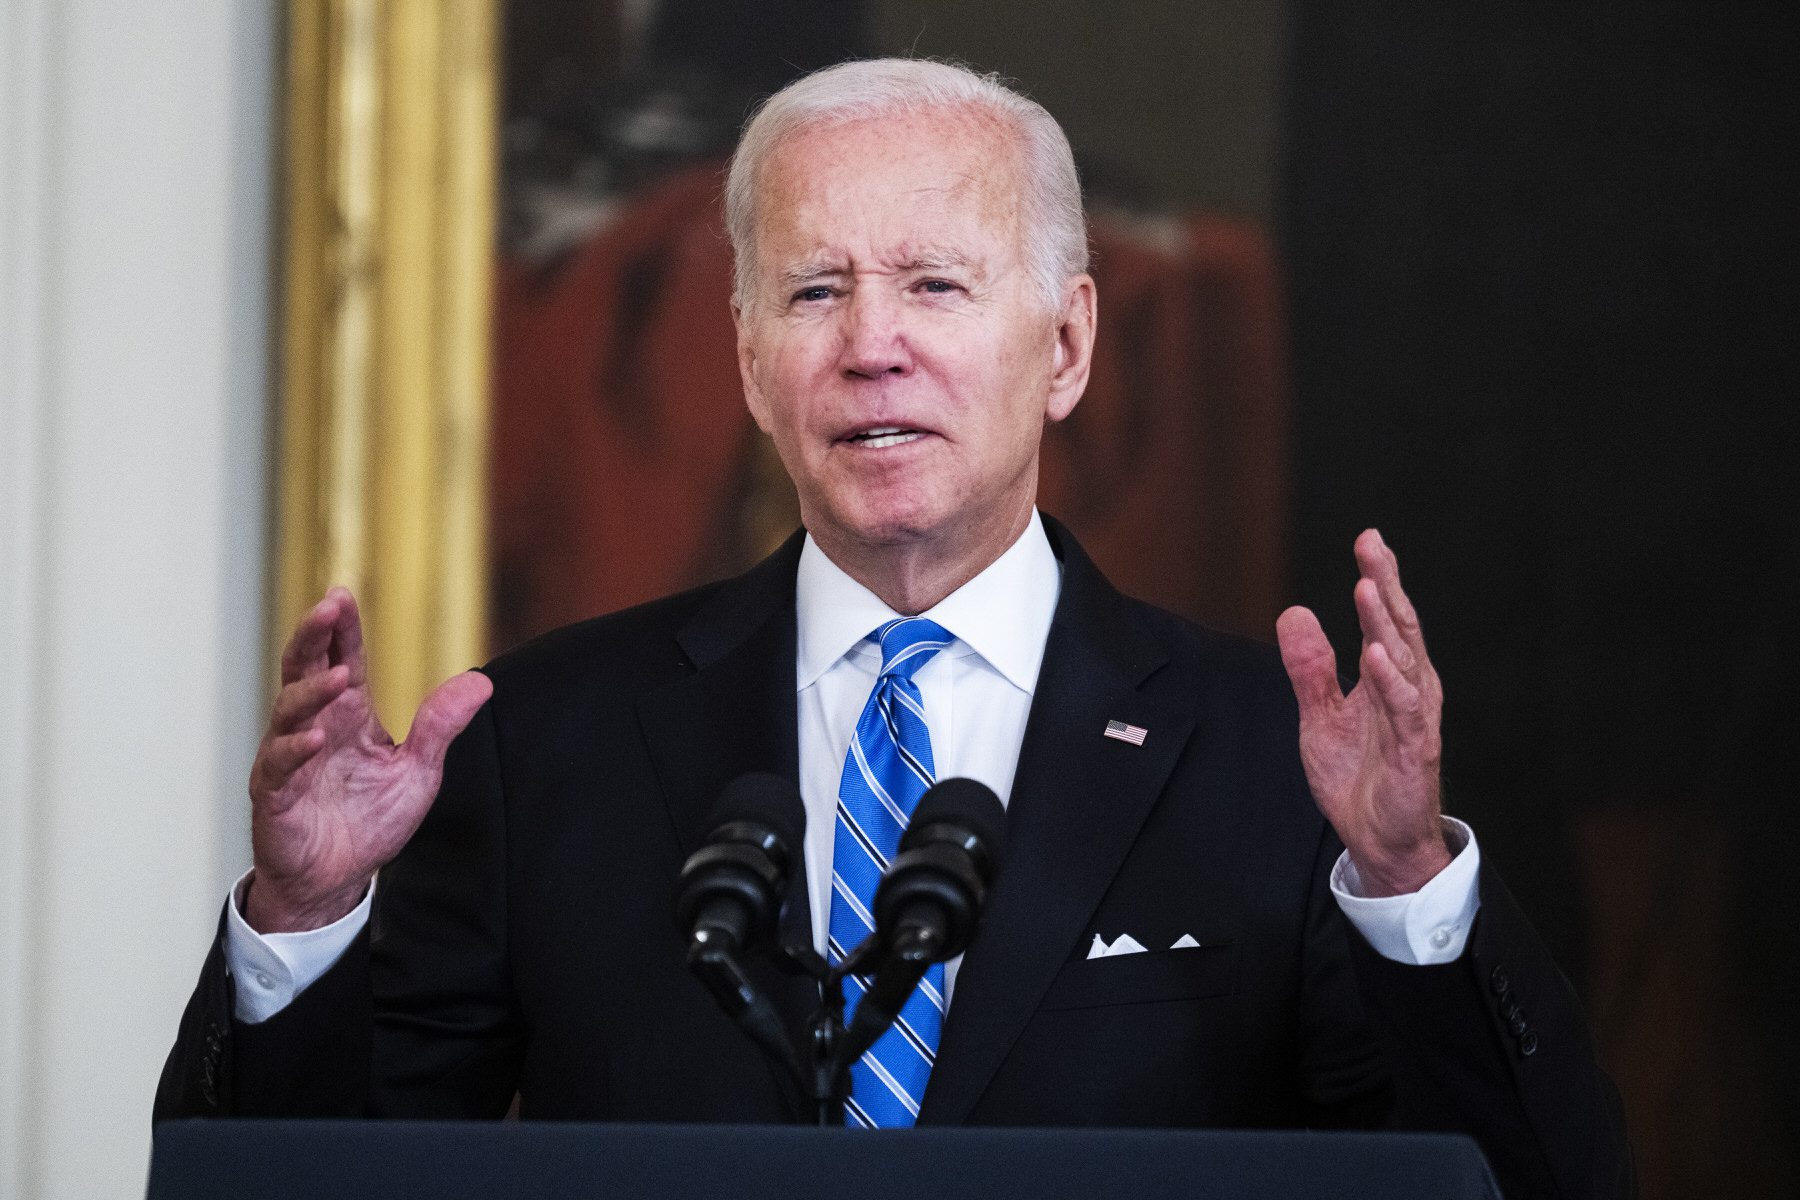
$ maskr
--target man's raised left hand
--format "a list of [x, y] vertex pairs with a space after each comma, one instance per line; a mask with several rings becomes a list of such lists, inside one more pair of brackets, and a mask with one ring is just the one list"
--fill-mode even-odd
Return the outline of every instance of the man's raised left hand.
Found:
[[1385, 896], [1416, 892], [1452, 860], [1441, 821], [1440, 780], [1442, 691], [1438, 676], [1428, 659], [1417, 615], [1400, 584], [1397, 560], [1375, 529], [1360, 534], [1354, 548], [1360, 575], [1353, 594], [1363, 636], [1359, 681], [1346, 695], [1339, 685], [1335, 654], [1314, 613], [1303, 607], [1288, 608], [1276, 622], [1281, 654], [1299, 704], [1301, 758], [1315, 801], [1348, 850], [1366, 896]]

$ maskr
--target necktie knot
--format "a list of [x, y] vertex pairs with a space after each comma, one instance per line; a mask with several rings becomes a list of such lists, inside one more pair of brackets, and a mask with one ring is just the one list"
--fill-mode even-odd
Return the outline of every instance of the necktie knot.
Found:
[[907, 680], [939, 651], [955, 640], [949, 632], [931, 620], [921, 617], [906, 617], [887, 622], [869, 636], [880, 644], [882, 653], [881, 677], [895, 676]]

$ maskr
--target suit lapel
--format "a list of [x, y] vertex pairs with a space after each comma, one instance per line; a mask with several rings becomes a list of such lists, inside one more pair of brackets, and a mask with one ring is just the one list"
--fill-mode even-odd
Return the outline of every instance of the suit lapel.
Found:
[[[1139, 687], [1167, 661], [1166, 652], [1060, 525], [1045, 519], [1064, 566], [1063, 585], [1032, 704], [1008, 810], [1008, 845], [976, 940], [962, 963], [920, 1118], [921, 1123], [954, 1124], [965, 1120], [1085, 930], [1169, 775], [1195, 724], [1191, 708], [1176, 700], [1148, 695]], [[1142, 747], [1102, 736], [1108, 721], [1116, 719], [1150, 731]]]
[[[725, 784], [747, 772], [767, 772], [798, 781], [795, 649], [794, 577], [804, 535], [798, 532], [773, 555], [746, 574], [727, 582], [697, 611], [676, 637], [694, 672], [641, 698], [638, 704], [639, 721], [684, 858], [707, 837], [709, 815]], [[765, 953], [748, 955], [745, 967], [798, 1035], [817, 1002], [817, 990], [809, 980], [775, 970]], [[811, 945], [803, 849], [796, 845], [780, 933], [784, 941]]]
[[757, 568], [722, 585], [679, 631], [675, 640], [694, 672], [644, 696], [638, 703], [640, 721], [684, 854], [696, 849], [709, 831], [705, 823], [722, 787], [740, 774], [762, 770], [797, 780], [798, 760], [794, 663], [795, 657], [794, 574], [803, 535], [798, 534]]

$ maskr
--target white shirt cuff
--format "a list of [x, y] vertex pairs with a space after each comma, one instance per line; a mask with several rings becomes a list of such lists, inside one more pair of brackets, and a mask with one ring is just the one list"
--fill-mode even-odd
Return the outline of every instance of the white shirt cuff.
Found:
[[1377, 952], [1392, 961], [1416, 965], [1433, 965], [1452, 962], [1462, 954], [1479, 905], [1478, 883], [1479, 849], [1469, 825], [1448, 816], [1443, 817], [1446, 839], [1456, 852], [1450, 864], [1416, 892], [1388, 897], [1364, 897], [1361, 882], [1347, 852], [1341, 854], [1330, 875], [1331, 890], [1344, 914]]
[[333, 966], [368, 921], [375, 885], [373, 881], [357, 907], [334, 923], [311, 931], [259, 934], [241, 916], [242, 895], [252, 872], [246, 872], [234, 885], [229, 895], [224, 952], [227, 969], [235, 982], [235, 1018], [250, 1025], [267, 1020], [285, 1008], [302, 991]]

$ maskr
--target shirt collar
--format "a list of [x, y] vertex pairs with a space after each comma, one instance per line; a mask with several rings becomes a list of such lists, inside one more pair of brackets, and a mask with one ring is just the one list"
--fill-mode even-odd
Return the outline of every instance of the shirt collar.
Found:
[[[924, 614], [957, 637], [950, 653], [976, 653], [1023, 692], [1033, 694], [1060, 588], [1060, 568], [1035, 508], [1026, 528], [1012, 546], [989, 566]], [[876, 628], [899, 615], [830, 560], [808, 534], [802, 550], [796, 578], [797, 689], [806, 689]]]

